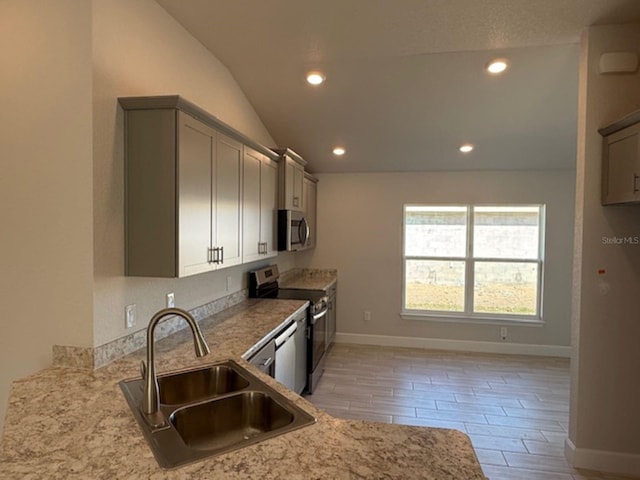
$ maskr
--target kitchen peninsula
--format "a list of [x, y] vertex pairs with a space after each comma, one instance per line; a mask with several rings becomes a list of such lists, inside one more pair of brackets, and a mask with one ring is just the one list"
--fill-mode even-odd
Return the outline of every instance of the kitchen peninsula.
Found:
[[260, 300], [250, 299], [199, 322], [212, 354], [196, 359], [188, 328], [156, 342], [157, 369], [161, 372], [233, 358], [318, 420], [315, 424], [224, 455], [208, 459], [174, 470], [166, 471], [159, 468], [117, 384], [120, 380], [138, 376], [139, 363], [144, 357], [144, 348], [94, 371], [65, 367], [52, 367], [13, 383], [0, 454], [0, 478], [5, 479], [39, 479], [43, 478], [88, 479], [194, 479], [198, 478], [227, 479], [387, 479], [480, 480], [484, 478], [468, 437], [460, 431], [336, 419], [318, 409], [241, 359], [246, 351], [302, 308], [306, 308], [306, 302], [294, 300]]

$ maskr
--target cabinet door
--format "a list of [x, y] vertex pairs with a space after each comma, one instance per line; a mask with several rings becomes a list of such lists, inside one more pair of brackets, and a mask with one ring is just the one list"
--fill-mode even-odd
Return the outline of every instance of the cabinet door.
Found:
[[219, 260], [216, 267], [221, 268], [242, 264], [242, 254], [241, 231], [242, 224], [241, 209], [241, 200], [242, 144], [219, 133], [216, 136], [216, 153], [214, 177], [212, 181], [214, 187], [213, 230], [212, 228], [213, 248], [219, 248], [217, 256]]
[[636, 124], [609, 136], [605, 140], [605, 158], [603, 180], [603, 204], [629, 203], [640, 201], [640, 124]]
[[305, 207], [304, 202], [303, 188], [304, 176], [304, 168], [296, 162], [292, 162], [293, 166], [293, 209], [304, 211]]
[[243, 227], [242, 231], [243, 245], [242, 252], [243, 258], [243, 262], [252, 262], [260, 259], [262, 250], [261, 245], [261, 174], [262, 155], [259, 153], [245, 146], [243, 157]]
[[277, 219], [277, 198], [278, 164], [275, 162], [265, 157], [261, 163], [260, 188], [260, 241], [263, 246], [262, 248], [263, 256], [268, 257], [272, 257], [277, 256], [277, 229], [276, 225]]
[[304, 167], [286, 155], [283, 166], [285, 172], [284, 179], [284, 189], [285, 193], [284, 198], [284, 208], [290, 210], [303, 211], [303, 191]]
[[[179, 112], [178, 117], [178, 207], [178, 277], [187, 276], [212, 270], [214, 266], [210, 263], [209, 250], [211, 243], [211, 230], [212, 226], [211, 211], [211, 188], [212, 160], [214, 153], [215, 131], [189, 115]], [[163, 191], [156, 194], [162, 195]]]
[[309, 238], [307, 244], [307, 248], [314, 248], [316, 244], [316, 228], [317, 222], [316, 218], [317, 202], [316, 200], [317, 196], [317, 184], [312, 180], [305, 178], [303, 186], [304, 191], [303, 195], [305, 207], [305, 217], [309, 226]]

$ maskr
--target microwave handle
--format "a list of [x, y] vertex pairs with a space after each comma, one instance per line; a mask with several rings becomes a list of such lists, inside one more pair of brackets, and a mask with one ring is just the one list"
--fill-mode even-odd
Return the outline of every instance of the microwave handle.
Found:
[[[300, 222], [298, 226], [298, 231], [300, 239], [300, 243], [302, 247], [306, 245], [310, 235], [310, 231], [309, 226], [307, 221], [305, 217], [301, 218]], [[302, 231], [301, 233], [301, 229], [303, 229]]]

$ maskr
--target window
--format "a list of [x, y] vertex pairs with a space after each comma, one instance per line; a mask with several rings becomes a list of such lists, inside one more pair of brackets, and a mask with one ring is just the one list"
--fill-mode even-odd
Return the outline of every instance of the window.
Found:
[[404, 209], [404, 263], [403, 314], [436, 315], [457, 317], [511, 319], [535, 321], [541, 318], [541, 292], [543, 264], [544, 205], [496, 205], [478, 206], [462, 205], [444, 206], [406, 205]]

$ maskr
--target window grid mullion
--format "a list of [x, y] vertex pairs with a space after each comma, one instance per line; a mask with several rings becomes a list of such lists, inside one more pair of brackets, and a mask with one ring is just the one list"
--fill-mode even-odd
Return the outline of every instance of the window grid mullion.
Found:
[[473, 312], [474, 308], [473, 302], [474, 282], [474, 262], [473, 258], [474, 224], [473, 206], [468, 204], [467, 219], [467, 256], [465, 264], [465, 312], [468, 316]]

